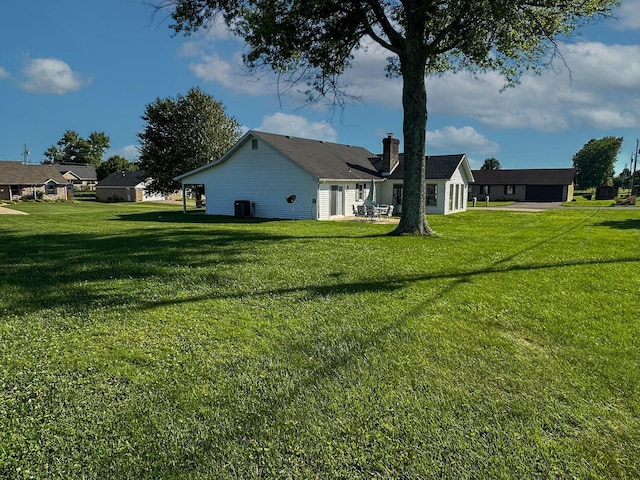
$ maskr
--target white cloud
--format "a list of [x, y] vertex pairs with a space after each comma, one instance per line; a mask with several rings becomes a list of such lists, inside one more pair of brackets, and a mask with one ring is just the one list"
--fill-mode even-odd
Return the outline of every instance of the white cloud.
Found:
[[450, 126], [444, 128], [432, 131], [427, 130], [427, 139], [426, 143], [427, 153], [431, 151], [464, 153], [471, 154], [479, 154], [492, 155], [498, 153], [500, 149], [499, 145], [489, 140], [483, 135], [476, 131], [473, 127], [467, 126], [460, 128]]
[[[640, 76], [640, 45], [609, 45], [597, 42], [582, 42], [562, 45], [560, 49], [567, 66], [558, 58], [551, 69], [543, 71], [541, 75], [525, 74], [518, 86], [501, 91], [505, 84], [504, 78], [494, 71], [474, 76], [466, 72], [428, 78], [427, 85], [429, 115], [444, 117], [454, 116], [472, 118], [492, 127], [506, 129], [532, 128], [541, 131], [559, 131], [571, 128], [588, 127], [609, 129], [634, 127], [640, 125], [640, 99], [637, 94], [637, 83]], [[354, 68], [345, 71], [345, 81], [352, 93], [361, 94], [363, 101], [397, 109], [401, 108], [401, 80], [384, 77], [389, 52], [374, 44], [370, 43], [355, 53]]]
[[0, 67], [0, 80], [8, 78], [10, 76], [9, 74], [4, 68]]
[[[504, 77], [495, 72], [473, 75], [462, 72], [427, 79], [428, 110], [430, 115], [441, 117], [463, 117], [476, 120], [485, 125], [502, 129], [534, 129], [539, 131], [554, 132], [577, 128], [599, 128], [603, 129], [632, 128], [640, 125], [640, 98], [637, 94], [637, 83], [640, 76], [640, 45], [609, 45], [598, 42], [581, 42], [559, 46], [564, 59], [557, 58], [552, 67], [539, 75], [526, 73], [518, 86], [501, 91], [505, 85]], [[349, 94], [362, 98], [363, 102], [401, 110], [402, 80], [386, 78], [385, 66], [390, 53], [369, 39], [354, 54], [353, 67], [346, 70], [342, 80]], [[200, 60], [189, 65], [196, 76], [206, 81], [215, 82], [237, 92], [252, 95], [278, 95], [277, 78], [271, 73], [259, 79], [248, 76], [239, 51], [228, 61], [216, 53], [205, 55], [199, 45], [185, 45], [183, 52]], [[303, 86], [281, 91], [281, 100], [292, 100], [299, 105], [305, 102], [300, 91]], [[619, 13], [629, 13], [626, 2]], [[640, 0], [633, 0], [633, 4], [640, 4]]]
[[636, 94], [640, 72], [640, 45], [608, 45], [597, 42], [582, 42], [582, 43], [566, 45], [563, 49], [569, 66], [574, 71], [572, 76], [578, 88], [583, 87], [595, 88], [602, 90], [613, 88], [631, 90]]
[[615, 126], [619, 128], [632, 127], [636, 125], [637, 120], [631, 112], [618, 112], [614, 107], [607, 109], [605, 105], [600, 109], [576, 109], [571, 111], [572, 116], [581, 123], [603, 129], [609, 129]]
[[257, 130], [271, 133], [287, 135], [331, 142], [336, 142], [338, 138], [337, 132], [331, 125], [326, 122], [311, 122], [305, 118], [300, 116], [278, 112], [272, 115], [263, 117], [261, 125], [255, 129]]
[[205, 55], [199, 52], [200, 62], [190, 63], [189, 67], [197, 77], [207, 82], [211, 82], [219, 84], [233, 91], [251, 95], [256, 95], [274, 94], [276, 90], [272, 83], [266, 77], [260, 78], [251, 75], [243, 64], [241, 56], [239, 52], [236, 53], [231, 61], [225, 60], [216, 53], [209, 55]]
[[619, 8], [613, 12], [613, 17], [617, 19], [615, 26], [621, 30], [627, 30], [640, 29], [640, 0], [624, 0]]
[[189, 41], [183, 43], [179, 52], [180, 55], [186, 57], [196, 57], [204, 54], [201, 46], [199, 42]]
[[390, 52], [386, 50], [372, 40], [368, 39], [362, 42], [362, 47], [354, 53], [353, 66], [345, 72], [345, 82], [351, 94], [363, 97], [364, 102], [373, 102], [387, 107], [400, 108], [402, 100], [402, 84], [400, 79], [387, 77], [385, 69], [388, 63], [387, 58], [391, 56]]
[[52, 94], [62, 95], [79, 89], [84, 85], [89, 83], [79, 73], [72, 71], [69, 65], [61, 60], [53, 58], [38, 58], [27, 61], [22, 71], [23, 81], [19, 83], [20, 87], [26, 91], [33, 93]]
[[106, 151], [103, 158], [106, 159], [110, 158], [112, 156], [117, 155], [123, 157], [131, 162], [136, 162], [139, 158], [139, 147], [136, 145], [129, 145], [116, 149], [110, 149]]
[[207, 41], [229, 40], [233, 39], [237, 41], [240, 41], [238, 37], [234, 34], [226, 24], [222, 16], [219, 15], [210, 20], [204, 32], [204, 36]]
[[471, 117], [487, 125], [498, 128], [531, 128], [542, 131], [559, 131], [575, 127], [610, 128], [629, 128], [640, 124], [638, 114], [640, 103], [637, 94], [637, 80], [640, 76], [640, 46], [605, 45], [593, 42], [586, 42], [562, 47], [564, 58], [572, 73], [566, 67], [556, 65], [556, 70], [544, 72], [540, 75], [527, 74], [522, 77], [520, 85], [500, 92], [504, 80], [495, 72], [483, 74], [474, 79], [467, 73], [449, 74], [443, 77], [429, 79], [428, 86], [430, 112], [434, 114]]

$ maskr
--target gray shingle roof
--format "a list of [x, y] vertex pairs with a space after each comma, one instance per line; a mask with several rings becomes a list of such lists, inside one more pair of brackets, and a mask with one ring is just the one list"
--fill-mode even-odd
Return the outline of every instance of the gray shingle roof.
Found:
[[133, 187], [144, 181], [147, 177], [146, 173], [139, 171], [118, 171], [111, 174], [96, 184], [96, 187]]
[[[462, 161], [464, 157], [464, 154], [454, 154], [450, 155], [436, 155], [426, 156], [426, 173], [425, 178], [435, 180], [447, 179], [451, 178], [455, 171]], [[392, 173], [389, 178], [394, 179], [404, 179], [404, 155], [401, 153], [399, 163]]]
[[[225, 161], [232, 156], [237, 149], [253, 138], [263, 141], [284, 156], [318, 179], [335, 180], [360, 180], [383, 179], [381, 155], [376, 155], [362, 147], [334, 143], [255, 131], [250, 131], [219, 160], [185, 173], [175, 178], [180, 181], [194, 174]], [[463, 160], [464, 154], [453, 155], [427, 156], [427, 179], [449, 179]], [[401, 153], [399, 164], [389, 178], [394, 179], [404, 179], [404, 166], [403, 157]]]
[[380, 178], [379, 174], [375, 169], [371, 161], [376, 156], [364, 148], [360, 147], [274, 134], [252, 131], [252, 135], [268, 144], [273, 148], [297, 164], [312, 175], [319, 179], [363, 179]]
[[56, 167], [60, 173], [64, 175], [65, 173], [70, 172], [77, 178], [80, 180], [89, 181], [93, 181], [97, 180], [97, 176], [95, 168], [87, 165], [73, 165], [57, 164]]
[[575, 169], [571, 168], [565, 168], [563, 169], [509, 169], [487, 170], [473, 170], [474, 184], [481, 185], [568, 185], [573, 183], [575, 178]]
[[63, 185], [68, 184], [67, 179], [65, 179], [53, 165], [25, 165], [21, 162], [13, 161], [0, 161], [0, 184], [5, 185], [42, 185], [49, 180], [51, 180], [58, 184]]

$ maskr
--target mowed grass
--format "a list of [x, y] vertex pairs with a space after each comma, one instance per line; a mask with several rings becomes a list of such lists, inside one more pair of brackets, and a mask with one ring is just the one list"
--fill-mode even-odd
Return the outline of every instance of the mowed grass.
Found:
[[176, 206], [79, 203], [13, 205], [31, 215], [0, 215], [0, 478], [147, 478], [151, 479], [302, 478], [610, 479], [640, 477], [640, 218], [633, 210], [557, 210], [540, 213], [477, 211], [429, 219], [439, 238], [388, 237], [393, 226], [363, 222], [243, 221], [182, 214]]

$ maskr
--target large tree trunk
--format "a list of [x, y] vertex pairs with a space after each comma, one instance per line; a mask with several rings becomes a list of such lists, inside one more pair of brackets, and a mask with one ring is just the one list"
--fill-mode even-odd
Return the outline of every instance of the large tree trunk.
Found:
[[427, 222], [425, 214], [426, 196], [425, 180], [426, 176], [425, 146], [427, 117], [427, 101], [425, 81], [425, 60], [415, 52], [404, 55], [400, 58], [403, 82], [403, 107], [404, 111], [403, 124], [404, 150], [404, 181], [402, 205], [402, 215], [398, 226], [392, 233], [396, 235], [434, 235]]

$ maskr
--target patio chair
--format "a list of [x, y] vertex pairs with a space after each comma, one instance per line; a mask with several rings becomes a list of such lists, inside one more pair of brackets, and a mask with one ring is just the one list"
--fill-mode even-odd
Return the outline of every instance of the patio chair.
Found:
[[372, 220], [376, 214], [376, 210], [374, 206], [372, 205], [366, 205], [365, 208], [365, 215], [367, 218]]
[[366, 216], [366, 210], [364, 205], [357, 205], [356, 210], [356, 218], [365, 218]]
[[394, 205], [390, 205], [388, 208], [387, 213], [386, 212], [387, 217], [391, 217], [393, 213], [394, 207]]

